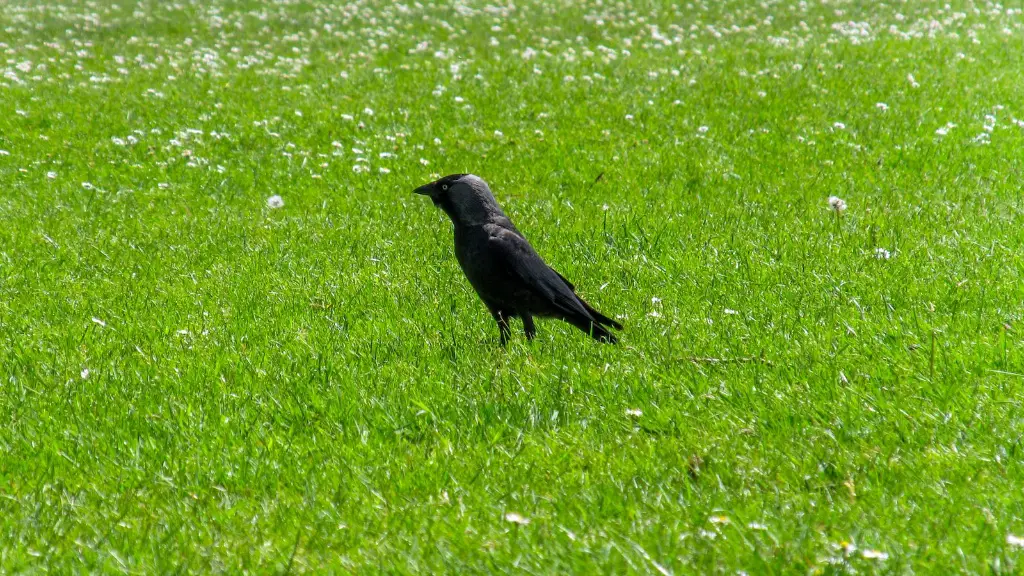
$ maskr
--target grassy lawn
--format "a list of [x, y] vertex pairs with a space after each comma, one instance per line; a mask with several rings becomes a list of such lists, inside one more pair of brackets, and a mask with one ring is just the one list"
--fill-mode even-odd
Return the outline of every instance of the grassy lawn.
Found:
[[[663, 574], [1024, 573], [1024, 94], [1024, 16], [1020, 2], [697, 1], [683, 2], [544, 1], [463, 3], [147, 2], [0, 0], [0, 572], [658, 573]], [[451, 223], [412, 188], [453, 171], [479, 174], [540, 253], [596, 307], [626, 324], [619, 346], [597, 344], [563, 322], [539, 321], [539, 339], [528, 344], [518, 325], [508, 349], [453, 258]]]

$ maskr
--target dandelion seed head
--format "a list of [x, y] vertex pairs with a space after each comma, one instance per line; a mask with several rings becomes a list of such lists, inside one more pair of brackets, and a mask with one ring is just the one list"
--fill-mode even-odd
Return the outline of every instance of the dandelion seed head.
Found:
[[828, 203], [831, 209], [838, 213], [842, 213], [847, 209], [847, 205], [844, 200], [836, 196], [830, 196], [828, 199]]

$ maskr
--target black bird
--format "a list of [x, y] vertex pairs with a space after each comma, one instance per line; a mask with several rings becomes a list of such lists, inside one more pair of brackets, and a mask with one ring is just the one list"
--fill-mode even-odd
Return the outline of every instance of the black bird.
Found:
[[429, 196], [434, 204], [446, 212], [454, 224], [455, 253], [464, 273], [499, 325], [501, 345], [505, 345], [510, 335], [509, 319], [516, 317], [522, 318], [526, 337], [532, 340], [536, 334], [533, 317], [552, 317], [566, 321], [599, 341], [615, 343], [617, 339], [606, 327], [622, 330], [621, 324], [597, 311], [575, 293], [575, 287], [560, 274], [547, 265], [504, 213], [484, 180], [472, 174], [454, 174], [417, 188], [416, 193]]

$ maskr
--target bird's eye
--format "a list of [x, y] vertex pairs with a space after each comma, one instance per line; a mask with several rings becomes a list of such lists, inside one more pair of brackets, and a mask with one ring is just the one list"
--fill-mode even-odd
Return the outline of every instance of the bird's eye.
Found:
[[447, 184], [443, 184], [442, 186], [442, 190], [445, 191], [448, 189], [448, 185]]

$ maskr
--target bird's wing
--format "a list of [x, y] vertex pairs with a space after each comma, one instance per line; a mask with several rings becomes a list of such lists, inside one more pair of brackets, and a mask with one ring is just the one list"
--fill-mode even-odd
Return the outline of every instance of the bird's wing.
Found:
[[575, 292], [575, 286], [556, 270], [555, 271], [552, 267], [551, 269], [569, 288]]
[[494, 226], [490, 231], [489, 245], [497, 256], [504, 262], [508, 270], [521, 280], [527, 288], [565, 314], [578, 315], [593, 321], [593, 319], [573, 291], [572, 285], [546, 264], [543, 260], [522, 236], [502, 227]]

